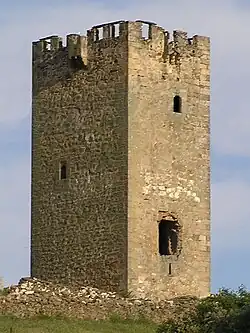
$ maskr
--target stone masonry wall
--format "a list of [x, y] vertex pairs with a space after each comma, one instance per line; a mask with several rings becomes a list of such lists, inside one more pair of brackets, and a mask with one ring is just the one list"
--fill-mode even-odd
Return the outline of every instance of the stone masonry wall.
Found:
[[[210, 288], [210, 239], [209, 90], [210, 86], [209, 67], [210, 56], [209, 38], [197, 36], [190, 38], [183, 32], [174, 32], [173, 41], [165, 30], [153, 23], [138, 22], [117, 22], [94, 27], [89, 31], [87, 36], [68, 35], [66, 48], [56, 36], [50, 37], [49, 51], [45, 40], [34, 44], [33, 66], [32, 189], [32, 276], [51, 281], [69, 284], [89, 285], [112, 291], [124, 290], [132, 293], [137, 297], [160, 299], [184, 295], [207, 296]], [[178, 222], [179, 230], [178, 254], [159, 256], [159, 222], [169, 216]], [[173, 113], [173, 99], [175, 95], [181, 96], [182, 113]], [[59, 180], [59, 164], [66, 163], [67, 179]], [[149, 27], [148, 36], [142, 37], [142, 25]]]
[[193, 297], [180, 298], [172, 300], [168, 300], [157, 302], [129, 297], [122, 297], [113, 292], [106, 292], [95, 288], [83, 286], [76, 288], [70, 288], [60, 285], [50, 283], [36, 279], [22, 278], [18, 284], [5, 289], [4, 296], [0, 295], [0, 314], [15, 316], [20, 318], [42, 316], [60, 316], [68, 318], [76, 318], [90, 320], [108, 320], [115, 316], [125, 319], [146, 319], [158, 323], [165, 321], [171, 318], [177, 319], [195, 310], [195, 306], [198, 304], [199, 300]]
[[[127, 278], [127, 71], [127, 43], [126, 30], [120, 32], [119, 38], [112, 38], [95, 41], [95, 29], [88, 32], [88, 44], [83, 37], [80, 41], [78, 35], [67, 36], [67, 46], [63, 47], [59, 39], [54, 37], [34, 43], [33, 48], [33, 105], [32, 128], [32, 240], [31, 247], [32, 257], [31, 264], [32, 276], [47, 280], [69, 284], [85, 284], [113, 290], [126, 290]], [[60, 163], [66, 163], [67, 179], [59, 179]], [[79, 53], [88, 55], [82, 64]]]
[[[129, 259], [128, 268], [129, 290], [133, 291], [137, 296], [165, 298], [180, 295], [188, 295], [207, 296], [210, 289], [210, 153], [209, 141], [210, 137], [209, 100], [210, 91], [209, 66], [210, 59], [209, 38], [196, 36], [189, 40], [185, 32], [174, 32], [173, 41], [170, 41], [170, 36], [160, 27], [151, 25], [149, 35], [142, 39], [141, 34], [142, 23], [134, 22], [129, 25], [129, 67], [128, 74], [129, 110], [128, 115], [129, 141], [128, 145], [129, 155], [128, 160], [129, 180], [128, 184], [129, 212]], [[162, 217], [171, 213], [180, 224], [179, 239], [181, 243], [178, 255], [159, 256], [158, 225]], [[182, 113], [173, 113], [173, 99], [176, 94], [182, 98]]]

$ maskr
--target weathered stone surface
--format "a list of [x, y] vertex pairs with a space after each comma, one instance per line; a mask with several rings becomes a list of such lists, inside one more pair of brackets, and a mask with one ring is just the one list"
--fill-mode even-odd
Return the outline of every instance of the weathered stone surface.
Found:
[[196, 298], [183, 298], [167, 301], [154, 302], [149, 300], [122, 297], [113, 292], [104, 292], [96, 288], [86, 287], [77, 288], [73, 289], [39, 280], [30, 278], [19, 282], [19, 284], [8, 288], [8, 294], [5, 296], [0, 296], [0, 314], [7, 314], [19, 317], [31, 317], [39, 315], [43, 315], [54, 316], [59, 315], [71, 318], [92, 319], [102, 320], [110, 318], [116, 314], [123, 318], [138, 318], [143, 317], [159, 323], [169, 318], [183, 315], [188, 312], [193, 311], [198, 301]]
[[[198, 36], [188, 39], [186, 33], [175, 31], [171, 42], [168, 33], [156, 25], [150, 24], [148, 38], [143, 38], [141, 32], [142, 22], [120, 22], [119, 27], [119, 37], [114, 23], [90, 29], [88, 36], [68, 35], [66, 47], [62, 46], [60, 38], [54, 37], [33, 44], [33, 105], [32, 128], [32, 233], [31, 249], [32, 255], [32, 276], [69, 285], [89, 285], [109, 291], [120, 291], [131, 292], [139, 298], [164, 299], [182, 295], [207, 296], [210, 288], [210, 236], [209, 99], [210, 78], [209, 67], [210, 57], [209, 38]], [[172, 246], [170, 255], [159, 255], [159, 224], [170, 217], [174, 220], [178, 241], [175, 251]], [[181, 98], [181, 113], [173, 113], [173, 100], [176, 95]], [[62, 164], [66, 169], [66, 179], [59, 179], [59, 170]], [[102, 37], [100, 31], [104, 28]]]

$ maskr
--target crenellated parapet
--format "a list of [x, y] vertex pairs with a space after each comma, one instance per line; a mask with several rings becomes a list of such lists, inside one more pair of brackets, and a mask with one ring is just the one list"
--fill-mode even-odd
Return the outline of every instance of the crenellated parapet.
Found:
[[86, 65], [87, 61], [87, 36], [82, 36], [78, 34], [70, 34], [66, 36], [66, 44], [64, 47], [61, 37], [57, 36], [51, 36], [40, 39], [39, 41], [33, 42], [33, 60], [42, 59], [49, 55], [54, 55], [61, 51], [66, 51], [69, 59], [81, 58]]
[[33, 59], [36, 59], [49, 52], [57, 51], [58, 50], [63, 48], [62, 39], [62, 38], [55, 35], [51, 36], [47, 36], [49, 37], [42, 38], [38, 41], [36, 41], [32, 43]]
[[178, 55], [179, 57], [188, 56], [193, 55], [191, 56], [199, 55], [202, 53], [209, 54], [210, 43], [210, 39], [207, 37], [195, 35], [196, 36], [189, 37], [187, 32], [184, 31], [174, 30], [172, 34], [161, 27], [152, 22], [137, 20], [139, 21], [129, 22], [129, 30], [128, 37], [130, 42], [135, 46], [137, 42], [139, 48], [142, 48], [144, 44], [147, 48], [149, 46], [151, 51], [156, 51], [158, 54], [161, 53], [164, 59], [171, 58], [172, 55]]
[[140, 48], [147, 47], [150, 51], [160, 53], [165, 61], [169, 59], [170, 64], [173, 57], [194, 56], [204, 54], [209, 54], [210, 41], [208, 37], [200, 36], [196, 35], [190, 38], [186, 32], [175, 30], [172, 35], [161, 27], [152, 22], [138, 20], [136, 21], [117, 21], [94, 26], [87, 32], [87, 36], [83, 36], [79, 34], [69, 34], [66, 38], [66, 45], [63, 45], [62, 38], [57, 36], [51, 36], [43, 38], [38, 41], [33, 42], [33, 60], [38, 60], [42, 61], [48, 57], [52, 56], [58, 52], [66, 52], [68, 59], [81, 61], [86, 66], [88, 62], [88, 51], [97, 47], [100, 49], [108, 47], [113, 47], [112, 42], [121, 43], [128, 43], [128, 45], [138, 46]]
[[93, 42], [98, 42], [104, 39], [111, 39], [118, 38], [125, 35], [126, 34], [128, 21], [114, 21], [116, 22], [112, 22], [98, 25], [94, 26], [89, 30], [87, 32], [88, 40], [90, 43]]

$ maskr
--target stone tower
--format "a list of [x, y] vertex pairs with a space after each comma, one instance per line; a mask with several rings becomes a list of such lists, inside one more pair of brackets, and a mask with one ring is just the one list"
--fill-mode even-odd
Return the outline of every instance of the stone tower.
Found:
[[174, 31], [172, 40], [169, 33], [154, 23], [141, 21], [119, 21], [93, 27], [85, 36], [73, 34], [68, 35], [65, 47], [58, 36], [50, 36], [33, 43], [33, 100], [32, 123], [32, 209], [31, 274], [35, 277], [66, 284], [89, 285], [107, 290], [131, 292], [138, 297], [165, 298], [183, 295], [205, 296], [210, 292], [210, 124], [209, 111], [210, 89], [210, 43], [207, 37], [195, 36], [188, 38], [186, 32]]

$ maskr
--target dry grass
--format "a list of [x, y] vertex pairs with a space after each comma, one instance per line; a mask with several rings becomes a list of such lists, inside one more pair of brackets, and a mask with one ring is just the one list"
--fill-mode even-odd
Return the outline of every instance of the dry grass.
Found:
[[156, 329], [156, 325], [145, 321], [122, 320], [117, 317], [107, 321], [94, 321], [76, 320], [60, 318], [47, 318], [21, 319], [13, 318], [15, 317], [0, 316], [0, 333], [155, 333]]

